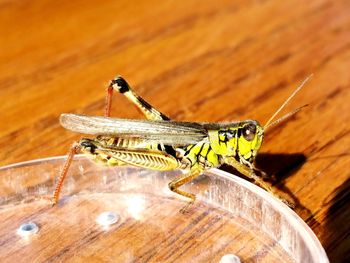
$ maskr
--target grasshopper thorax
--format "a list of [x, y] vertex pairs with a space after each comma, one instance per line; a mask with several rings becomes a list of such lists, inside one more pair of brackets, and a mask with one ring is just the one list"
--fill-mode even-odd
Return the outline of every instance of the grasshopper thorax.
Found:
[[224, 157], [234, 157], [241, 160], [242, 158], [248, 162], [252, 162], [257, 154], [261, 146], [263, 139], [264, 128], [255, 120], [246, 120], [238, 123], [228, 124], [221, 128], [217, 130], [213, 130], [209, 131], [209, 138], [212, 148], [215, 153]]

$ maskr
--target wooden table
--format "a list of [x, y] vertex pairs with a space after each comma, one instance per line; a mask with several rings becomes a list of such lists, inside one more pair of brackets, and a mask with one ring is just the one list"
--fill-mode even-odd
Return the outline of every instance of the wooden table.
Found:
[[[258, 165], [275, 177], [274, 184], [282, 191], [289, 192], [297, 202], [295, 210], [314, 231], [325, 248], [331, 262], [346, 262], [350, 257], [350, 217], [349, 200], [350, 130], [348, 122], [350, 118], [350, 28], [350, 1], [315, 0], [311, 1], [248, 1], [244, 0], [186, 1], [180, 3], [175, 1], [81, 1], [17, 1], [1, 0], [0, 5], [0, 128], [0, 164], [4, 165], [38, 158], [65, 154], [72, 142], [80, 136], [63, 129], [58, 122], [59, 115], [64, 112], [103, 115], [105, 89], [110, 79], [119, 74], [123, 75], [144, 98], [173, 119], [191, 121], [222, 121], [256, 119], [264, 123], [301, 82], [311, 74], [315, 75], [283, 112], [288, 112], [304, 104], [310, 104], [301, 113], [266, 134]], [[116, 96], [112, 111], [114, 117], [140, 118], [139, 113], [121, 96]]]

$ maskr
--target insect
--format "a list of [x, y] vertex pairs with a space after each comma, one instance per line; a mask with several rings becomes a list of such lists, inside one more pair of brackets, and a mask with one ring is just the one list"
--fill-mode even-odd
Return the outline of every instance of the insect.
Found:
[[[162, 171], [181, 169], [187, 171], [169, 183], [170, 190], [189, 199], [188, 206], [194, 202], [196, 198], [194, 194], [181, 190], [180, 187], [197, 177], [205, 170], [225, 164], [231, 165], [244, 175], [252, 179], [260, 186], [272, 194], [273, 189], [254, 172], [259, 170], [254, 166], [254, 160], [263, 142], [264, 133], [270, 127], [284, 120], [299, 111], [304, 105], [274, 121], [276, 116], [303, 86], [310, 77], [303, 81], [301, 85], [295, 90], [266, 123], [263, 127], [256, 120], [248, 120], [235, 122], [221, 123], [180, 122], [174, 121], [153, 107], [136, 93], [122, 77], [118, 76], [110, 82], [107, 91], [105, 113], [105, 117], [99, 117], [71, 114], [62, 114], [59, 121], [63, 127], [71, 131], [85, 134], [96, 135], [94, 139], [84, 138], [73, 144], [58, 180], [52, 199], [54, 204], [58, 202], [61, 189], [74, 155], [79, 152], [89, 156], [95, 161], [110, 166], [130, 165]], [[147, 120], [124, 119], [110, 118], [110, 114], [113, 91], [117, 91], [125, 96], [146, 116]]]

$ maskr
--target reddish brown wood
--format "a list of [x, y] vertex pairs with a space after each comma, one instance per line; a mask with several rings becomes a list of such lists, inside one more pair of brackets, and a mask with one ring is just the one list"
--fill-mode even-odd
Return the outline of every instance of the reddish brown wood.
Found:
[[[0, 164], [4, 165], [31, 159], [65, 154], [74, 140], [80, 136], [60, 128], [58, 117], [63, 111], [103, 116], [105, 92], [109, 80], [119, 74], [123, 75], [137, 91], [161, 111], [178, 120], [209, 121], [222, 121], [252, 118], [265, 122], [302, 80], [312, 73], [314, 77], [284, 112], [287, 112], [306, 103], [311, 105], [298, 115], [267, 133], [259, 163], [279, 179], [278, 187], [288, 189], [299, 202], [296, 211], [312, 228], [326, 249], [331, 262], [343, 262], [350, 257], [349, 220], [349, 159], [350, 79], [350, 30], [349, 1], [314, 0], [310, 1], [225, 1], [186, 1], [179, 4], [173, 1], [110, 1], [97, 2], [93, 1], [5, 1], [0, 1], [0, 124]], [[141, 117], [122, 96], [115, 95], [112, 116], [132, 118]]]

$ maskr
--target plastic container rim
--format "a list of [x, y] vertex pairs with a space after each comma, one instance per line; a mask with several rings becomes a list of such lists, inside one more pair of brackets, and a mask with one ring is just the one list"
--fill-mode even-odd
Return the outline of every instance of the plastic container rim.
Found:
[[[313, 246], [313, 251], [319, 251], [318, 257], [319, 263], [329, 263], [327, 255], [323, 247], [315, 234], [307, 224], [290, 208], [279, 200], [275, 198], [261, 188], [250, 182], [233, 174], [226, 172], [216, 168], [211, 168], [213, 169], [208, 170], [218, 176], [234, 182], [250, 190], [255, 193], [260, 197], [265, 200], [277, 210], [279, 210], [290, 222], [293, 227], [299, 231], [301, 236], [305, 239], [306, 243]], [[29, 165], [40, 162], [47, 161], [61, 160], [67, 158], [67, 155], [60, 156], [48, 157], [25, 161], [7, 165], [0, 167], [0, 171], [14, 168]], [[86, 158], [86, 156], [82, 154], [76, 154], [74, 159]]]

